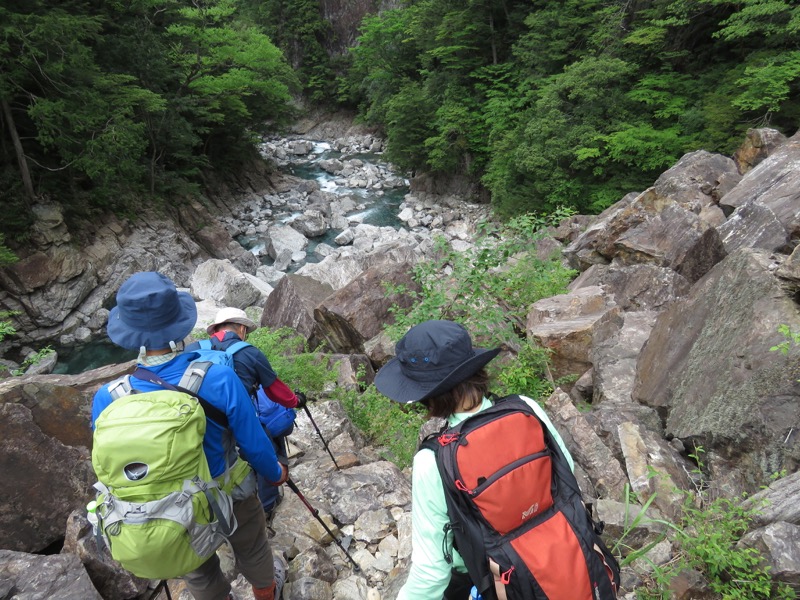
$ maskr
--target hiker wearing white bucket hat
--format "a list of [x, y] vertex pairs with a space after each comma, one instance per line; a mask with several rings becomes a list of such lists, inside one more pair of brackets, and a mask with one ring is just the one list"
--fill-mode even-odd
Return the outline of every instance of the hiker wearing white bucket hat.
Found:
[[221, 325], [230, 324], [243, 326], [246, 334], [252, 333], [257, 327], [256, 323], [249, 318], [244, 310], [232, 307], [226, 307], [219, 310], [216, 315], [213, 322], [205, 329], [210, 336], [219, 330]]
[[[306, 397], [301, 392], [294, 392], [278, 377], [265, 354], [255, 346], [249, 345], [242, 346], [239, 342], [245, 342], [250, 334], [259, 327], [241, 308], [225, 307], [218, 311], [213, 322], [205, 329], [210, 337], [210, 349], [225, 351], [230, 348], [233, 353], [234, 369], [250, 395], [262, 424], [267, 425], [267, 419], [274, 419], [276, 412], [284, 413], [286, 409], [303, 409], [306, 404]], [[274, 512], [281, 500], [280, 489], [272, 485], [266, 478], [258, 476], [258, 487], [263, 509], [269, 522], [273, 518]], [[287, 453], [285, 439], [285, 434], [276, 436], [277, 432], [267, 431], [277, 454], [284, 461]], [[201, 349], [202, 342], [194, 342], [187, 347], [187, 352]]]

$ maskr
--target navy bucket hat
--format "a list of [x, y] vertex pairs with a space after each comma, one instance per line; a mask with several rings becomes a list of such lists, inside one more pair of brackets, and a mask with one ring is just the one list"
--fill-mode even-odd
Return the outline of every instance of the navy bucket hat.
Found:
[[377, 390], [394, 401], [404, 404], [423, 400], [444, 393], [477, 372], [500, 353], [500, 348], [490, 349], [473, 348], [469, 332], [461, 325], [451, 321], [431, 320], [412, 327], [396, 345], [396, 356], [380, 369], [374, 380]]
[[116, 344], [127, 349], [138, 349], [142, 346], [156, 350], [170, 348], [170, 341], [181, 342], [194, 328], [197, 318], [196, 304], [190, 294], [177, 291], [175, 284], [168, 277], [156, 272], [141, 272], [133, 275], [122, 284], [116, 296], [117, 304], [110, 312], [107, 329], [108, 337]]

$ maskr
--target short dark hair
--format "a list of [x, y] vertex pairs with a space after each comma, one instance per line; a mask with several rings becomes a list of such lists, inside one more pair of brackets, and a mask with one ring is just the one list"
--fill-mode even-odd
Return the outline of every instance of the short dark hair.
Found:
[[422, 401], [428, 410], [428, 417], [438, 417], [445, 418], [454, 413], [464, 399], [468, 400], [462, 410], [471, 410], [479, 405], [488, 392], [489, 386], [489, 377], [485, 367], [481, 369], [446, 392]]

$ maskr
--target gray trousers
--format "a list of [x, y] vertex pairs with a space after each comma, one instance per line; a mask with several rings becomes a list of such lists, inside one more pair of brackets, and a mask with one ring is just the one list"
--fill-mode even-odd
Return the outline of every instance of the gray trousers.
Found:
[[[233, 551], [237, 567], [247, 581], [257, 588], [269, 587], [274, 581], [274, 565], [272, 552], [267, 535], [264, 511], [257, 494], [253, 493], [244, 500], [234, 502], [233, 510], [239, 526], [228, 540]], [[231, 589], [221, 570], [219, 559], [215, 554], [197, 569], [182, 577], [195, 600], [224, 600]]]

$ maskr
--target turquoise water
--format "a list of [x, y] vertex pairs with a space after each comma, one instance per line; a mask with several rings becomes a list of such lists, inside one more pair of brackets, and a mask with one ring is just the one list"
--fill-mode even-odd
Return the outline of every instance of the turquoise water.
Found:
[[121, 348], [112, 343], [107, 337], [85, 344], [68, 347], [53, 347], [58, 354], [58, 360], [53, 372], [60, 374], [77, 374], [106, 365], [126, 362], [135, 358], [139, 352]]
[[[341, 153], [333, 151], [323, 151], [308, 162], [286, 166], [285, 171], [303, 179], [317, 181], [322, 190], [337, 195], [353, 197], [360, 204], [364, 204], [365, 208], [348, 213], [346, 217], [359, 216], [362, 223], [377, 226], [389, 226], [400, 229], [405, 224], [398, 219], [399, 207], [409, 190], [407, 186], [385, 190], [381, 193], [361, 188], [354, 188], [334, 185], [336, 177], [319, 168], [317, 162], [321, 160], [341, 157]], [[319, 258], [312, 253], [318, 244], [324, 243], [335, 247], [334, 239], [343, 230], [331, 229], [324, 235], [310, 240], [306, 249], [307, 255], [306, 262], [319, 262]], [[255, 251], [263, 249], [267, 240], [258, 236], [241, 236], [236, 239], [243, 247]], [[375, 163], [380, 161], [380, 156], [370, 153], [348, 156], [348, 158]], [[267, 255], [263, 253], [260, 257], [262, 264], [269, 265], [274, 261]], [[292, 272], [300, 268], [301, 264], [292, 264], [287, 272]], [[283, 218], [291, 216], [287, 214]], [[280, 215], [277, 220], [281, 220]]]

